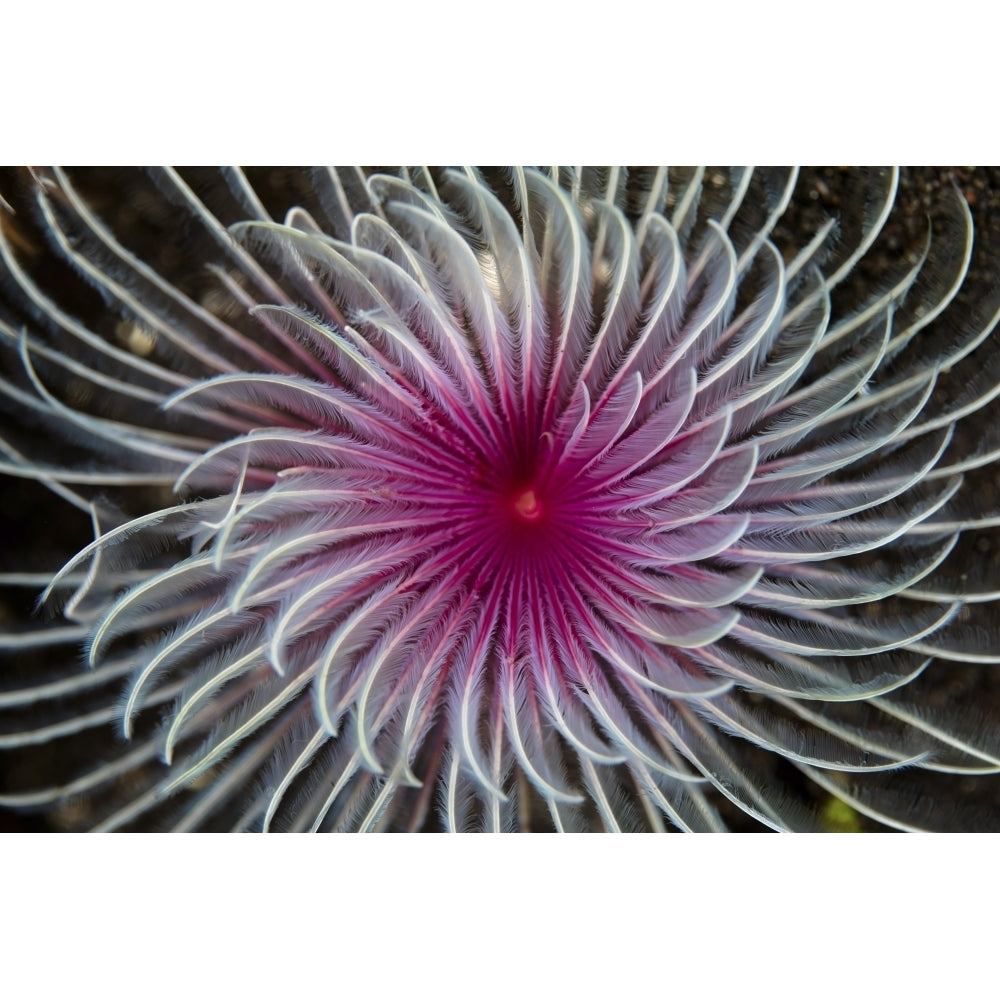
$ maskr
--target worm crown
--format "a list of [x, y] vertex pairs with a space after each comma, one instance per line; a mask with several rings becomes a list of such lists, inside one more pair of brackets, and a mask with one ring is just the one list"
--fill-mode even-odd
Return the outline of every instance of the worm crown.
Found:
[[[830, 829], [840, 823], [914, 829], [997, 828], [998, 728], [988, 702], [989, 673], [1000, 659], [997, 568], [982, 551], [1000, 520], [991, 483], [999, 455], [1000, 353], [992, 347], [1000, 294], [977, 283], [971, 210], [957, 190], [939, 191], [930, 221], [898, 201], [899, 172], [883, 169], [803, 175], [787, 169], [592, 169], [87, 172], [50, 169], [4, 176], [0, 241], [0, 475], [37, 556], [0, 574], [4, 593], [42, 594], [39, 614], [3, 624], [0, 751], [18, 763], [0, 788], [0, 806], [48, 809], [62, 826], [193, 829]], [[820, 210], [836, 183], [840, 210]]]

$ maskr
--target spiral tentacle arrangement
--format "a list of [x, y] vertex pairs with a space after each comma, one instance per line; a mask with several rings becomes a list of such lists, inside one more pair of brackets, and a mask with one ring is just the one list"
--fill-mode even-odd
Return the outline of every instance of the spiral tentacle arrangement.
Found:
[[[39, 613], [0, 632], [0, 754], [23, 765], [0, 791], [5, 808], [79, 809], [96, 828], [722, 830], [748, 820], [776, 830], [829, 829], [828, 801], [845, 802], [855, 816], [900, 829], [997, 828], [1000, 817], [953, 794], [960, 779], [986, 780], [1000, 768], [1000, 727], [986, 708], [933, 694], [989, 674], [1000, 659], [1000, 576], [976, 545], [1000, 520], [982, 477], [997, 466], [1000, 354], [991, 344], [1000, 298], [990, 289], [967, 307], [954, 305], [972, 258], [972, 216], [958, 192], [946, 192], [919, 248], [874, 276], [862, 272], [892, 215], [899, 173], [878, 169], [850, 175], [850, 210], [823, 220], [794, 244], [780, 234], [784, 214], [803, 186], [794, 170], [314, 170], [284, 176], [280, 187], [239, 170], [130, 174], [117, 201], [94, 175], [51, 169], [19, 177], [0, 212], [0, 467], [7, 496], [33, 480], [71, 509], [93, 538], [62, 564], [5, 566], [0, 585], [41, 595]], [[46, 778], [38, 782], [22, 762], [44, 757]]]

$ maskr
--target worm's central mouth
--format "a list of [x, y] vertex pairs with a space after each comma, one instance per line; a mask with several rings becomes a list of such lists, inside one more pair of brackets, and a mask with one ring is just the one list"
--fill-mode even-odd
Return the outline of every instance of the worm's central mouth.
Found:
[[546, 506], [533, 484], [517, 488], [511, 496], [509, 507], [512, 515], [517, 522], [524, 525], [536, 525], [543, 521], [546, 515]]

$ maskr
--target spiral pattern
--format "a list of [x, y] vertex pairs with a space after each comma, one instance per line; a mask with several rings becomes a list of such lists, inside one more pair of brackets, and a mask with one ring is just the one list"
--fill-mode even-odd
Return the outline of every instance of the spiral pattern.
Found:
[[[967, 309], [948, 308], [965, 281], [972, 252], [972, 216], [959, 194], [947, 195], [920, 251], [870, 280], [861, 270], [892, 214], [899, 174], [875, 169], [851, 177], [858, 215], [822, 221], [797, 248], [778, 241], [782, 217], [797, 189], [795, 170], [315, 170], [291, 176], [288, 209], [244, 172], [149, 171], [116, 206], [93, 191], [93, 180], [54, 168], [21, 178], [0, 225], [0, 400], [8, 418], [0, 445], [0, 474], [40, 483], [90, 519], [94, 539], [54, 573], [5, 572], [5, 587], [40, 589], [51, 619], [6, 629], [0, 641], [10, 663], [44, 653], [45, 670], [11, 671], [0, 692], [0, 748], [22, 759], [100, 731], [117, 734], [112, 751], [55, 754], [58, 776], [36, 788], [3, 788], [0, 803], [24, 809], [87, 801], [88, 823], [105, 828], [720, 830], [751, 819], [772, 829], [829, 829], [828, 801], [896, 829], [996, 828], [998, 816], [956, 801], [955, 778], [1000, 770], [998, 727], [987, 711], [928, 697], [931, 686], [1000, 661], [997, 570], [973, 547], [1000, 519], [978, 479], [1000, 456], [991, 406], [1000, 392], [1000, 355], [988, 342], [1000, 312], [993, 290]], [[177, 238], [159, 246], [152, 219]]]

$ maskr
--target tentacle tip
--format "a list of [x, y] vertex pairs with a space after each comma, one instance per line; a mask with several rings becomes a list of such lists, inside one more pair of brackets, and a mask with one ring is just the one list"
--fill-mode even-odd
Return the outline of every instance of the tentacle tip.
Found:
[[423, 788], [424, 782], [416, 777], [409, 765], [405, 765], [399, 782], [406, 787], [415, 788]]

